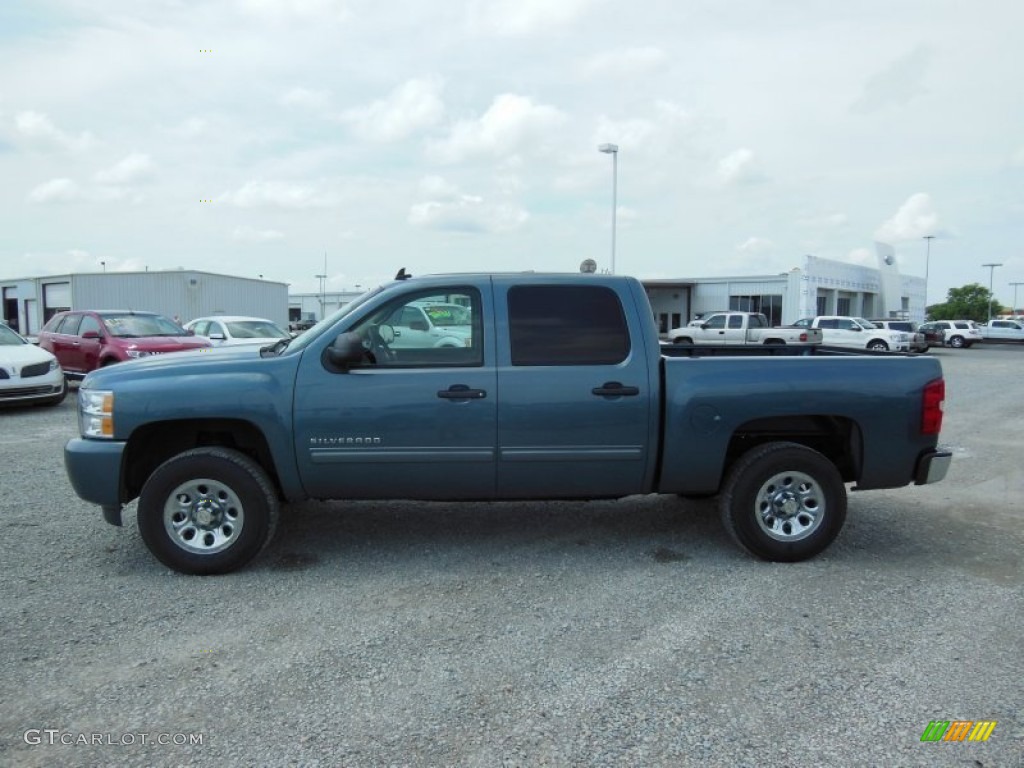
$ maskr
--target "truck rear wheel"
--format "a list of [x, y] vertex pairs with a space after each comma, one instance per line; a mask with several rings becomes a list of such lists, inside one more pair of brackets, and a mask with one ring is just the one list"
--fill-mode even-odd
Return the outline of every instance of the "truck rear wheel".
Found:
[[772, 442], [753, 448], [739, 458], [728, 473], [719, 502], [723, 525], [737, 543], [755, 556], [771, 561], [790, 562], [811, 558], [823, 551], [836, 537], [844, 524], [847, 506], [846, 489], [838, 470], [825, 456], [803, 445], [787, 442]]
[[253, 460], [238, 451], [219, 447], [206, 447], [188, 450], [162, 463], [147, 480], [140, 494], [138, 508], [138, 524], [141, 536], [149, 549], [162, 563], [181, 573], [202, 575], [228, 573], [248, 563], [269, 543], [277, 523], [279, 507], [273, 485], [264, 470]]

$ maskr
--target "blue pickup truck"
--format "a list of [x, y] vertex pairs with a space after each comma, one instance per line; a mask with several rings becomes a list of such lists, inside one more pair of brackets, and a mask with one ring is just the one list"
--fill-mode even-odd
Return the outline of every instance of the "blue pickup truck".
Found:
[[[78, 496], [101, 507], [106, 521], [120, 526], [122, 506], [138, 497], [137, 520], [143, 540], [160, 562], [183, 573], [225, 573], [249, 563], [271, 539], [282, 503], [306, 499], [522, 500], [611, 498], [652, 493], [718, 497], [723, 523], [736, 542], [758, 558], [792, 562], [815, 556], [836, 539], [846, 516], [846, 484], [871, 490], [935, 482], [945, 477], [952, 455], [938, 447], [944, 396], [942, 372], [936, 359], [796, 346], [663, 347], [644, 288], [633, 278], [606, 275], [468, 274], [397, 279], [361, 297], [299, 336], [261, 348], [224, 348], [154, 357], [90, 372], [79, 390], [80, 435], [65, 446], [66, 471]], [[412, 326], [425, 310], [452, 326], [438, 339]]]

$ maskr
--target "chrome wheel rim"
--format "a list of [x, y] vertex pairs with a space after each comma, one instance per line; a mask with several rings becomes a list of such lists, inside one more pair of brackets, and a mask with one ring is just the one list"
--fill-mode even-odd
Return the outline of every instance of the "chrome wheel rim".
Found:
[[244, 511], [239, 496], [228, 486], [212, 479], [193, 479], [179, 485], [168, 496], [164, 506], [163, 522], [167, 534], [178, 547], [190, 553], [208, 555], [222, 551], [237, 541], [244, 525]]
[[781, 472], [765, 481], [758, 492], [755, 503], [757, 520], [762, 531], [775, 540], [788, 542], [803, 539], [810, 535], [819, 527], [826, 510], [826, 503], [823, 489], [812, 476], [799, 472]]

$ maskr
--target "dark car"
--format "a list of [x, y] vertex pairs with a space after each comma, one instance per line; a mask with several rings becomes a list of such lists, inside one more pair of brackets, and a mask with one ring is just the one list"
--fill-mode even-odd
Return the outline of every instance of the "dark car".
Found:
[[166, 317], [152, 312], [101, 310], [97, 311], [70, 311], [59, 313], [48, 321], [38, 335], [39, 346], [56, 356], [67, 378], [81, 378], [94, 369], [111, 364], [158, 354], [212, 347], [208, 340], [194, 337], [179, 325]]
[[941, 347], [945, 345], [946, 331], [940, 324], [931, 322], [922, 324], [918, 328], [918, 332], [923, 333], [929, 346], [937, 346]]

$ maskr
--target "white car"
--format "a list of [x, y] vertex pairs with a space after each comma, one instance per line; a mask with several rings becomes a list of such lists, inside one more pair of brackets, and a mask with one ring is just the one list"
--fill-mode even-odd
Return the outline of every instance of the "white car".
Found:
[[393, 349], [404, 349], [452, 347], [470, 347], [472, 332], [472, 321], [471, 312], [467, 307], [457, 304], [427, 301], [417, 301], [400, 307], [385, 322], [394, 329], [394, 340], [388, 344]]
[[0, 323], [0, 404], [7, 405], [36, 404], [56, 405], [63, 401], [68, 391], [63, 371], [55, 358], [51, 353], [32, 344], [4, 324]]
[[974, 344], [984, 340], [980, 329], [973, 320], [938, 320], [928, 323], [943, 329], [945, 333], [945, 343], [949, 346], [956, 348], [968, 348]]
[[911, 334], [901, 331], [893, 331], [877, 327], [865, 318], [842, 316], [818, 316], [800, 320], [794, 323], [792, 327], [803, 328], [821, 328], [824, 345], [883, 351], [894, 351], [905, 352], [910, 351], [912, 340]]
[[283, 339], [291, 338], [290, 334], [268, 319], [242, 316], [218, 316], [197, 318], [185, 324], [184, 328], [192, 332], [197, 336], [206, 338], [215, 346], [265, 345], [274, 343]]
[[979, 327], [983, 338], [989, 341], [1019, 341], [1024, 342], [1024, 323], [1014, 320], [993, 320], [987, 324]]

